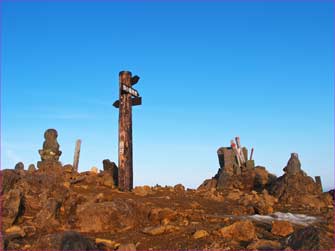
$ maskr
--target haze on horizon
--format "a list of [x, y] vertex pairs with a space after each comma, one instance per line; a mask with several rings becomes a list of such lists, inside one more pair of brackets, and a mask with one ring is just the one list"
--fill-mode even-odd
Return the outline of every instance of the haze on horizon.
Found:
[[243, 146], [255, 148], [254, 157], [256, 164], [264, 166], [279, 177], [292, 152], [298, 152], [304, 172], [313, 177], [320, 174], [325, 191], [334, 188], [334, 1], [258, 2], [141, 2], [41, 2], [1, 1], [1, 169], [12, 168], [21, 160], [26, 166], [39, 160], [38, 149], [42, 148], [44, 131], [49, 128], [58, 129], [60, 149], [63, 153], [60, 159], [63, 163], [72, 163], [76, 138], [82, 140], [79, 170], [88, 170], [94, 165], [102, 170], [102, 160], [108, 158], [117, 163], [118, 110], [111, 105], [118, 97], [118, 71], [129, 70], [142, 78], [135, 87], [143, 98], [143, 106], [133, 107], [134, 185], [172, 185], [181, 183], [189, 187], [197, 187], [203, 180], [214, 176], [219, 167], [216, 151], [220, 146], [228, 146], [231, 139], [238, 135]]

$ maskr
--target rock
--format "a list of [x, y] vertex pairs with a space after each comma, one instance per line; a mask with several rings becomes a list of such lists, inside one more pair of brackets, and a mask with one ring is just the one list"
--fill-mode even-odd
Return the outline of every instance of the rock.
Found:
[[118, 248], [117, 250], [120, 251], [136, 251], [136, 245], [132, 243], [127, 243], [129, 244], [121, 244]]
[[90, 232], [95, 233], [99, 232], [116, 231], [126, 228], [130, 228], [134, 226], [140, 222], [143, 218], [147, 217], [148, 213], [148, 209], [142, 204], [136, 201], [131, 199], [126, 199], [116, 198], [111, 201], [106, 201], [97, 203], [94, 201], [90, 201], [77, 205], [76, 212], [77, 219], [75, 223], [77, 229], [81, 232]]
[[273, 221], [272, 226], [271, 233], [278, 236], [285, 237], [289, 235], [294, 232], [294, 231], [293, 227], [291, 223], [287, 221]]
[[115, 182], [113, 179], [113, 176], [109, 174], [104, 174], [103, 176], [102, 185], [103, 185], [109, 188], [114, 188], [116, 187]]
[[23, 226], [23, 231], [24, 231], [26, 236], [28, 237], [33, 236], [36, 232], [36, 227], [32, 226]]
[[291, 156], [287, 164], [283, 169], [284, 172], [290, 175], [294, 175], [300, 172], [301, 172], [301, 164], [298, 158], [298, 154], [296, 153], [291, 153]]
[[177, 192], [184, 192], [185, 190], [185, 188], [182, 184], [178, 184], [174, 186], [174, 190]]
[[192, 236], [194, 239], [199, 239], [207, 236], [210, 234], [206, 231], [204, 230], [197, 230]]
[[24, 237], [25, 236], [25, 232], [24, 231], [21, 227], [17, 226], [13, 226], [5, 230], [5, 233], [8, 235], [16, 235], [20, 237]]
[[226, 199], [231, 200], [239, 200], [243, 194], [239, 189], [234, 189], [230, 191], [226, 197]]
[[256, 174], [255, 179], [255, 187], [265, 187], [269, 180], [269, 174], [266, 169], [265, 167], [260, 166], [256, 166], [255, 169], [254, 168]]
[[59, 211], [61, 206], [61, 202], [58, 201], [54, 198], [49, 198], [46, 202], [46, 203], [42, 209], [36, 216], [34, 220], [35, 224], [36, 222], [40, 228], [44, 228], [51, 229], [52, 226], [57, 226], [59, 223], [57, 216], [59, 215]]
[[42, 234], [34, 241], [30, 250], [99, 250], [95, 245], [94, 241], [87, 237], [77, 232], [71, 231], [66, 231], [64, 232], [56, 233], [44, 235]]
[[64, 232], [62, 239], [61, 238], [60, 250], [96, 250], [96, 248], [93, 242], [89, 239], [85, 237], [78, 233], [74, 232], [66, 232], [65, 234]]
[[99, 171], [97, 167], [92, 167], [90, 170], [91, 173], [94, 174], [98, 174]]
[[217, 187], [217, 179], [213, 178], [211, 179], [206, 179], [197, 189], [197, 191], [201, 191], [210, 190]]
[[104, 172], [109, 173], [113, 178], [113, 180], [116, 187], [118, 184], [118, 169], [117, 165], [113, 162], [112, 163], [109, 159], [105, 159], [104, 161], [103, 159], [103, 168]]
[[291, 235], [288, 240], [288, 245], [295, 250], [319, 250], [320, 248], [320, 234], [318, 230], [313, 226], [310, 226], [305, 228], [298, 230]]
[[164, 233], [166, 229], [165, 230], [165, 226], [149, 226], [151, 227], [147, 227], [142, 230], [143, 233], [151, 235], [159, 235]]
[[152, 193], [150, 186], [144, 185], [146, 186], [138, 186], [133, 189], [134, 194], [138, 195], [139, 196], [145, 196], [151, 193]]
[[98, 238], [96, 238], [95, 241], [95, 243], [99, 245], [100, 244], [102, 244], [107, 247], [110, 248], [114, 249], [120, 246], [120, 243], [118, 243], [114, 241], [106, 239]]
[[72, 165], [70, 164], [65, 165], [63, 167], [63, 171], [67, 173], [73, 173], [73, 169], [74, 170]]
[[327, 206], [322, 201], [320, 189], [312, 177], [307, 176], [300, 168], [300, 162], [297, 156], [293, 153], [287, 165], [284, 169], [286, 173], [282, 176], [277, 179], [269, 188], [269, 193], [277, 198], [281, 204], [294, 204], [298, 206], [302, 205], [306, 205], [311, 208], [318, 210], [323, 206]]
[[167, 233], [172, 232], [180, 229], [178, 228], [180, 227], [169, 225], [160, 225], [158, 226], [153, 226], [145, 227], [142, 231], [143, 233], [154, 236], [156, 235], [160, 235], [164, 233]]
[[335, 190], [333, 189], [332, 189], [327, 192], [330, 196], [331, 196], [333, 201], [335, 201]]
[[251, 241], [257, 239], [255, 228], [253, 224], [250, 220], [246, 220], [244, 221], [240, 221], [236, 222], [231, 225], [222, 228], [218, 230], [219, 234], [224, 238], [227, 239], [231, 239], [237, 241]]
[[21, 179], [20, 175], [15, 171], [11, 169], [6, 169], [8, 170], [4, 170], [0, 171], [2, 177], [2, 183], [0, 187], [1, 189], [1, 194], [5, 194], [14, 188], [15, 184]]
[[36, 171], [36, 168], [34, 164], [30, 164], [28, 168], [28, 172], [32, 172], [31, 173]]
[[282, 246], [281, 246], [280, 242], [272, 240], [268, 240], [260, 239], [261, 240], [257, 240], [248, 245], [247, 248], [249, 250], [281, 250]]
[[150, 210], [148, 217], [151, 222], [157, 224], [165, 224], [165, 225], [171, 221], [176, 219], [177, 215], [177, 212], [169, 208], [154, 208]]
[[[218, 173], [219, 174], [218, 176], [220, 176], [219, 172], [220, 173], [224, 173], [232, 175], [236, 174], [236, 170], [238, 166], [238, 163], [237, 163], [235, 154], [232, 149], [231, 147], [222, 147], [217, 150], [217, 151], [220, 167], [220, 169]], [[218, 186], [221, 186], [220, 177], [218, 177]]]
[[15, 168], [14, 169], [18, 171], [23, 170], [24, 170], [24, 164], [22, 162], [18, 162], [15, 166]]
[[3, 224], [5, 228], [9, 227], [16, 222], [19, 217], [23, 214], [24, 208], [23, 199], [23, 195], [21, 191], [17, 189], [13, 189], [8, 192], [9, 193], [4, 196], [3, 208], [1, 214], [2, 212], [2, 224]]

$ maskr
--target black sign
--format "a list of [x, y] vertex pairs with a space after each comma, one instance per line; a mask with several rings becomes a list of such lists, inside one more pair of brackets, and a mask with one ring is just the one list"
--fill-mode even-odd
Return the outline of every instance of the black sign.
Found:
[[[135, 97], [133, 98], [132, 99], [132, 106], [137, 106], [142, 104], [142, 98], [140, 97]], [[120, 103], [118, 99], [117, 102], [116, 100], [113, 104], [114, 107], [119, 108]]]

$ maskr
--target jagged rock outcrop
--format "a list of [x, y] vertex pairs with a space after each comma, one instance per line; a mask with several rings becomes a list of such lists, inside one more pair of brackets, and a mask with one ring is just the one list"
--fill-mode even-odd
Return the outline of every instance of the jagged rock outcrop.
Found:
[[287, 164], [283, 169], [285, 174], [280, 177], [273, 183], [269, 189], [270, 193], [278, 199], [280, 203], [289, 204], [294, 204], [301, 205], [314, 208], [326, 207], [328, 203], [328, 199], [326, 195], [322, 194], [319, 185], [314, 181], [312, 177], [306, 175], [306, 174], [301, 168], [301, 164], [297, 154], [293, 152]]
[[272, 183], [276, 180], [276, 176], [268, 172], [265, 167], [259, 166], [255, 167], [254, 160], [248, 160], [247, 155], [247, 149], [243, 147], [242, 150], [243, 155], [246, 161], [243, 163], [239, 163], [238, 157], [232, 147], [222, 147], [217, 150], [220, 167], [216, 175], [211, 179], [206, 180], [197, 188], [200, 190], [210, 189], [214, 187], [219, 190], [227, 190], [238, 189], [242, 191], [250, 192], [254, 190], [260, 192], [272, 185]]

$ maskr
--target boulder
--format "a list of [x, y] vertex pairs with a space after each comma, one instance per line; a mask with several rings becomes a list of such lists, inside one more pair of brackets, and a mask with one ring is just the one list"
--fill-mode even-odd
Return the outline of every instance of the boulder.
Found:
[[253, 224], [250, 220], [246, 220], [244, 221], [240, 221], [236, 222], [231, 225], [222, 228], [218, 230], [219, 233], [223, 238], [238, 241], [252, 241], [257, 239], [255, 228]]
[[285, 170], [285, 174], [277, 179], [269, 188], [269, 193], [277, 198], [281, 204], [294, 204], [298, 206], [305, 205], [309, 206], [309, 207], [318, 209], [325, 203], [322, 203], [321, 193], [319, 187], [313, 178], [306, 175], [301, 169], [301, 165], [299, 160], [296, 154], [292, 154], [290, 159], [287, 165], [284, 169]]
[[28, 172], [30, 172], [31, 173], [36, 171], [36, 168], [34, 164], [30, 164], [28, 168]]
[[257, 240], [248, 245], [247, 248], [249, 250], [281, 250], [282, 248], [282, 246], [280, 242], [273, 240], [269, 240], [259, 239], [261, 240]]
[[92, 167], [90, 170], [91, 173], [94, 174], [98, 174], [99, 171], [97, 167]]
[[50, 230], [52, 226], [56, 226], [59, 225], [59, 221], [58, 217], [60, 208], [61, 206], [61, 202], [56, 200], [55, 198], [49, 198], [42, 209], [36, 216], [34, 220], [35, 224], [36, 222], [39, 228], [45, 228], [49, 230]]
[[278, 236], [285, 237], [289, 235], [294, 232], [294, 231], [293, 227], [291, 223], [287, 221], [274, 221], [273, 220], [272, 225], [271, 233]]
[[12, 189], [13, 189], [15, 185], [21, 178], [18, 172], [15, 171], [11, 169], [7, 169], [5, 170], [1, 170], [0, 172], [2, 177], [1, 194], [4, 194], [8, 192]]
[[136, 251], [136, 245], [133, 243], [129, 243], [125, 244], [121, 244], [118, 248], [117, 250], [120, 251]]
[[134, 194], [138, 195], [139, 196], [145, 196], [152, 193], [151, 188], [151, 187], [146, 185], [144, 186], [138, 186], [133, 189]]
[[8, 194], [4, 195], [4, 198], [2, 212], [2, 221], [3, 227], [7, 228], [9, 227], [16, 222], [18, 218], [22, 215], [24, 211], [23, 194], [19, 189], [13, 189], [8, 192]]
[[112, 176], [115, 186], [119, 185], [118, 184], [118, 169], [117, 165], [113, 162], [112, 163], [109, 159], [105, 159], [104, 161], [103, 159], [103, 168], [104, 172], [108, 173]]
[[107, 239], [97, 238], [96, 237], [95, 242], [99, 247], [102, 243], [102, 246], [104, 246], [108, 248], [110, 248], [114, 250], [116, 248], [120, 246], [120, 243], [118, 243], [114, 241]]
[[174, 186], [174, 190], [177, 192], [184, 192], [185, 190], [185, 188], [182, 184], [178, 184]]
[[319, 250], [320, 248], [320, 234], [318, 230], [313, 226], [310, 226], [296, 231], [292, 234], [288, 240], [288, 244], [292, 249], [297, 250]]
[[165, 226], [159, 225], [161, 226], [155, 226], [145, 227], [142, 231], [143, 233], [155, 236], [156, 235], [160, 235], [164, 233], [165, 233]]
[[151, 209], [149, 214], [148, 217], [151, 222], [157, 224], [161, 224], [164, 222], [169, 222], [176, 219], [177, 215], [177, 213], [176, 211], [169, 208], [155, 208]]
[[209, 236], [209, 233], [207, 231], [203, 230], [198, 230], [191, 236], [195, 239], [198, 239], [203, 238]]
[[210, 190], [217, 187], [217, 179], [213, 178], [211, 179], [206, 179], [197, 189], [197, 191], [201, 191]]
[[154, 236], [172, 232], [179, 230], [179, 227], [171, 225], [159, 225], [157, 226], [152, 226], [146, 227], [143, 229], [142, 230], [143, 233]]
[[30, 250], [99, 250], [95, 245], [94, 241], [87, 237], [77, 232], [71, 231], [64, 231], [66, 232], [48, 234], [46, 235], [41, 235], [33, 244]]
[[15, 166], [14, 170], [15, 169], [17, 171], [24, 170], [24, 164], [22, 162], [18, 162]]
[[297, 153], [291, 153], [291, 156], [287, 164], [283, 169], [284, 172], [289, 175], [294, 175], [301, 172], [301, 164]]
[[137, 225], [142, 219], [147, 217], [148, 213], [148, 209], [143, 205], [134, 200], [130, 199], [115, 199], [112, 201], [108, 201], [100, 202], [90, 201], [77, 205], [76, 209], [76, 213], [77, 219], [75, 223], [76, 227], [82, 232], [90, 232], [94, 233], [99, 232], [103, 232], [118, 231], [125, 228], [131, 228]]

